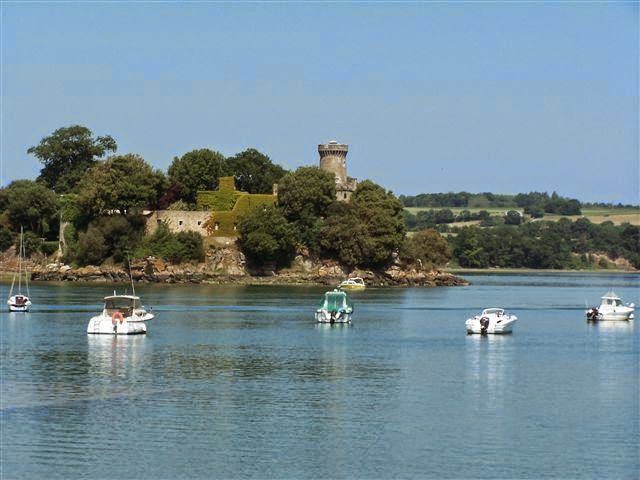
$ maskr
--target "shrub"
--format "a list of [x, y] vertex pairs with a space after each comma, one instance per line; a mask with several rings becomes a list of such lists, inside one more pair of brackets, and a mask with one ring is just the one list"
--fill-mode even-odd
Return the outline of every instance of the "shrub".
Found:
[[100, 265], [106, 257], [107, 252], [107, 248], [104, 236], [100, 230], [100, 229], [94, 226], [90, 226], [87, 231], [79, 234], [76, 250], [75, 259], [78, 264], [83, 265]]

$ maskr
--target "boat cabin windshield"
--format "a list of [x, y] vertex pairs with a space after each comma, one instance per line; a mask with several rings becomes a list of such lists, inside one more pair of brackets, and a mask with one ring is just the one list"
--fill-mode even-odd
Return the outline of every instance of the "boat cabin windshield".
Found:
[[482, 311], [482, 315], [487, 315], [496, 314], [494, 315], [500, 316], [504, 314], [504, 309], [498, 308], [490, 308]]
[[327, 292], [320, 306], [320, 308], [330, 311], [336, 312], [342, 310], [344, 310], [351, 306], [347, 296], [342, 292]]
[[105, 298], [105, 309], [108, 315], [112, 315], [118, 311], [124, 315], [127, 316], [132, 314], [134, 309], [141, 309], [141, 304], [140, 299], [136, 297], [131, 297], [118, 296], [114, 297], [109, 297]]
[[606, 305], [621, 306], [623, 305], [621, 300], [619, 299], [615, 299], [605, 298], [604, 300], [604, 304]]

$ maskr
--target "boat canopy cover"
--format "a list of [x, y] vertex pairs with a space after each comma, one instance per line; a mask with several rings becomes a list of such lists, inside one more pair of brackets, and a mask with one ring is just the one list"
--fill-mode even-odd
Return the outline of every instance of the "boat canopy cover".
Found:
[[141, 306], [140, 297], [125, 295], [127, 296], [121, 295], [123, 296], [115, 296], [105, 297], [105, 308], [108, 309], [135, 308], [140, 308]]
[[323, 300], [320, 305], [320, 308], [329, 311], [336, 311], [345, 310], [348, 308], [352, 308], [352, 303], [349, 299], [345, 292], [339, 291], [334, 291], [330, 292], [326, 292]]
[[602, 299], [609, 299], [620, 300], [620, 297], [612, 290], [611, 290], [605, 294], [605, 295], [600, 298]]

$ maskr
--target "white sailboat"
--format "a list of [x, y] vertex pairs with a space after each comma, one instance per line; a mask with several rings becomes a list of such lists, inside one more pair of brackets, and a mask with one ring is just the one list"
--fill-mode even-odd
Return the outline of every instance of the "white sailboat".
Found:
[[[25, 265], [23, 270], [23, 264], [26, 259], [25, 249], [23, 241], [23, 229], [21, 226], [19, 250], [19, 266], [18, 271], [14, 274], [7, 304], [11, 312], [28, 312], [32, 304], [29, 297], [30, 294], [28, 280], [29, 282], [29, 276]], [[13, 292], [17, 276], [18, 280], [18, 287], [17, 292], [14, 296]], [[24, 273], [24, 281], [26, 292], [26, 296], [23, 292], [22, 287], [22, 279]]]

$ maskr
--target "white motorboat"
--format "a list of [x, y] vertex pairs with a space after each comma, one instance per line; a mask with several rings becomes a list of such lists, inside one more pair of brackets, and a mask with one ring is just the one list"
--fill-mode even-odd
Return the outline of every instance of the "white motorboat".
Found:
[[627, 321], [634, 318], [634, 312], [635, 306], [633, 303], [626, 305], [623, 304], [621, 298], [612, 290], [601, 297], [601, 303], [599, 307], [591, 307], [585, 312], [588, 321]]
[[142, 305], [139, 297], [134, 295], [116, 295], [114, 291], [114, 296], [108, 296], [104, 298], [105, 303], [102, 313], [90, 319], [87, 329], [88, 334], [112, 334], [120, 335], [145, 334], [147, 330], [145, 322], [153, 319], [154, 315], [148, 312]]
[[504, 309], [500, 308], [488, 308], [483, 310], [480, 314], [466, 320], [465, 325], [468, 334], [501, 334], [512, 333], [513, 328], [517, 320], [517, 316], [506, 313]]
[[[22, 266], [26, 257], [26, 253], [23, 241], [23, 230], [21, 226], [19, 250], [19, 266], [18, 271], [14, 274], [7, 303], [8, 307], [11, 312], [28, 312], [32, 304], [32, 303], [29, 297], [29, 277], [26, 265]], [[18, 287], [17, 294], [13, 294], [16, 278], [18, 279]], [[24, 275], [24, 283], [27, 294], [22, 293], [22, 281]]]
[[333, 289], [335, 290], [326, 292], [323, 299], [315, 313], [316, 321], [320, 323], [328, 323], [332, 324], [339, 323], [350, 323], [354, 309], [351, 301], [345, 292], [337, 289]]
[[345, 280], [338, 285], [338, 288], [346, 290], [365, 290], [366, 286], [363, 279], [360, 277], [352, 277]]

